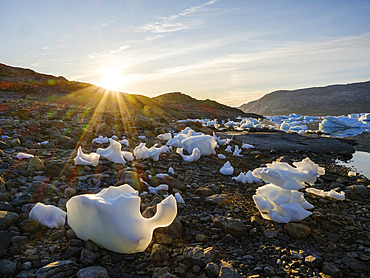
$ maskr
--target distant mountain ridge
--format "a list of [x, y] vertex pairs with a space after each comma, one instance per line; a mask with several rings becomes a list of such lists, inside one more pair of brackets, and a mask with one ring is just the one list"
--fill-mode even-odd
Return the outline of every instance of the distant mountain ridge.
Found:
[[182, 93], [167, 93], [153, 98], [147, 97], [142, 95], [108, 91], [92, 84], [74, 81], [69, 81], [65, 78], [61, 76], [57, 77], [52, 75], [38, 73], [30, 69], [8, 66], [0, 63], [0, 97], [15, 98], [25, 98], [46, 101], [50, 101], [55, 103], [82, 106], [87, 108], [109, 110], [129, 116], [140, 114], [149, 117], [159, 117], [167, 119], [208, 118], [215, 118], [222, 119], [243, 116], [260, 117], [257, 115], [251, 114], [247, 114], [238, 109], [221, 104], [211, 100], [198, 100]]
[[357, 113], [370, 112], [370, 81], [354, 83], [343, 85], [332, 85], [324, 87], [316, 87], [293, 90], [281, 90], [272, 92], [259, 99], [242, 105], [238, 108], [247, 113], [256, 113], [264, 115], [288, 115], [294, 113], [304, 115], [311, 115], [315, 116], [320, 115], [345, 115], [353, 113]]

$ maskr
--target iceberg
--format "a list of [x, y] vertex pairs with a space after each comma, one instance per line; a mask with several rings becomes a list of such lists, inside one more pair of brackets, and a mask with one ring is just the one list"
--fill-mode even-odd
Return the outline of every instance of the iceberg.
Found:
[[145, 251], [152, 238], [153, 230], [158, 227], [164, 227], [170, 225], [177, 215], [177, 205], [174, 195], [169, 196], [157, 205], [157, 213], [151, 218], [144, 218], [140, 212], [140, 198], [137, 191], [130, 186], [126, 184], [121, 186], [105, 188], [96, 194], [86, 194], [72, 197], [66, 204], [69, 225], [80, 239], [85, 240], [91, 240], [100, 246], [112, 251], [120, 253], [132, 253]]
[[45, 205], [41, 203], [37, 203], [32, 209], [29, 214], [29, 219], [38, 221], [43, 225], [44, 225], [50, 228], [57, 228], [61, 227], [65, 225], [65, 222], [66, 212], [65, 212], [59, 208], [52, 205]]
[[77, 165], [82, 165], [97, 166], [99, 162], [100, 154], [94, 153], [87, 154], [83, 153], [81, 146], [80, 145], [77, 151], [77, 155], [74, 159], [74, 164]]

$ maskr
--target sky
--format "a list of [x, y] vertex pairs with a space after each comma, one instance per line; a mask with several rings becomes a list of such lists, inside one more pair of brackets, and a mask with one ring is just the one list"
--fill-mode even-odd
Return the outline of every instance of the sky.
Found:
[[182, 92], [199, 99], [211, 99], [233, 107], [257, 99], [270, 92], [282, 89], [292, 89], [358, 82], [370, 80], [370, 0], [313, 0], [309, 1], [289, 0], [194, 0], [190, 1], [158, 0], [68, 0], [0, 0], [1, 13], [0, 20], [0, 63], [32, 69], [39, 72], [65, 77], [69, 80], [83, 81], [114, 90], [144, 95], [152, 97], [168, 92]]

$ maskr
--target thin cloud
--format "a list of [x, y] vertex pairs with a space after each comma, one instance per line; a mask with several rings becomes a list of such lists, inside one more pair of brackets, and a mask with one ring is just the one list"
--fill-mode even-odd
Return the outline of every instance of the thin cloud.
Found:
[[178, 31], [187, 29], [195, 27], [204, 23], [204, 21], [200, 19], [187, 19], [186, 17], [194, 14], [207, 6], [212, 5], [219, 0], [213, 0], [197, 6], [193, 6], [180, 12], [180, 13], [160, 18], [160, 20], [152, 23], [147, 24], [143, 26], [136, 28], [136, 31], [141, 32], [146, 32], [148, 31], [154, 33], [166, 33]]

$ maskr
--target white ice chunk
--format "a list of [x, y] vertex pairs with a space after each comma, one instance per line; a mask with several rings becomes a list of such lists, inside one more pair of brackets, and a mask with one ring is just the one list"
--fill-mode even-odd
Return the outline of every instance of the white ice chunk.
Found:
[[134, 155], [136, 158], [137, 159], [143, 159], [150, 158], [154, 160], [154, 161], [158, 161], [159, 159], [160, 154], [163, 153], [169, 152], [169, 148], [167, 146], [163, 146], [159, 148], [157, 148], [157, 145], [159, 144], [156, 144], [150, 148], [147, 148], [145, 143], [140, 143], [134, 150]]
[[253, 175], [265, 181], [276, 185], [281, 187], [285, 189], [294, 190], [298, 190], [305, 187], [305, 182], [312, 184], [316, 181], [317, 175], [316, 173], [312, 171], [296, 172], [292, 172], [285, 170], [274, 169], [268, 168], [258, 168], [253, 171]]
[[110, 139], [117, 140], [119, 139], [118, 136], [114, 135], [110, 137], [112, 138]]
[[349, 171], [348, 174], [349, 177], [353, 177], [357, 175], [357, 173], [353, 171]]
[[74, 164], [77, 165], [84, 165], [97, 166], [99, 161], [100, 155], [96, 153], [92, 153], [88, 154], [83, 153], [81, 146], [80, 145], [77, 151], [77, 155], [74, 159]]
[[306, 210], [314, 207], [306, 201], [302, 193], [295, 190], [288, 190], [272, 184], [268, 184], [260, 187], [256, 190], [256, 195], [253, 196], [253, 199], [257, 207], [261, 214], [264, 219], [272, 220], [279, 223], [288, 223], [292, 221], [300, 221], [313, 213]]
[[183, 152], [183, 148], [177, 148], [176, 153], [180, 154], [184, 161], [191, 162], [198, 161], [201, 156], [200, 150], [198, 148], [194, 148], [191, 154], [192, 155], [184, 155]]
[[177, 203], [181, 204], [185, 204], [185, 202], [183, 198], [180, 194], [181, 193], [175, 193], [175, 195], [174, 196], [177, 202]]
[[244, 156], [240, 154], [242, 150], [238, 145], [235, 145], [235, 150], [234, 148], [233, 156], [243, 157]]
[[306, 188], [306, 192], [322, 197], [329, 197], [333, 198], [337, 200], [344, 200], [345, 198], [345, 193], [342, 191], [339, 193], [332, 189], [332, 190], [326, 192], [323, 190], [318, 189], [314, 188]]
[[169, 167], [168, 172], [170, 175], [174, 175], [175, 173], [174, 169], [171, 167]]
[[170, 225], [177, 215], [177, 206], [175, 198], [171, 195], [157, 205], [157, 212], [154, 217], [148, 219], [143, 217], [140, 212], [140, 198], [137, 191], [126, 184], [121, 186], [105, 188], [97, 194], [86, 194], [72, 197], [67, 203], [68, 224], [80, 239], [85, 240], [91, 240], [100, 246], [112, 251], [120, 253], [128, 253], [143, 252], [150, 243], [154, 229], [158, 227], [164, 227]]
[[129, 147], [129, 141], [127, 139], [123, 139], [119, 141], [118, 141], [121, 145], [125, 145], [125, 146]]
[[50, 228], [57, 228], [61, 227], [65, 225], [65, 222], [66, 212], [65, 212], [59, 208], [52, 205], [45, 205], [41, 203], [37, 203], [32, 209], [29, 214], [29, 219], [36, 220], [40, 222], [41, 224], [46, 226]]
[[231, 178], [239, 182], [244, 183], [249, 183], [260, 182], [262, 181], [253, 175], [251, 170], [250, 170], [246, 172], [247, 173], [242, 172], [236, 177]]
[[318, 176], [320, 175], [324, 175], [325, 173], [325, 169], [317, 164], [311, 161], [309, 157], [307, 157], [300, 162], [293, 162], [293, 164], [296, 168], [297, 166], [297, 170], [302, 171], [312, 171], [316, 172]]
[[34, 155], [21, 152], [19, 152], [16, 157], [18, 160], [26, 159], [31, 158], [35, 157], [34, 156]]
[[230, 145], [228, 145], [225, 150], [227, 152], [228, 152], [232, 153], [233, 151], [232, 150], [232, 146]]
[[172, 134], [170, 133], [164, 133], [166, 134], [161, 134], [157, 136], [158, 139], [162, 141], [168, 141], [172, 139]]
[[163, 173], [158, 173], [160, 174], [156, 174], [156, 177], [159, 179], [163, 179], [168, 176], [170, 175]]
[[249, 144], [243, 143], [241, 148], [245, 149], [254, 148], [254, 146]]
[[234, 169], [231, 165], [229, 161], [227, 161], [222, 167], [220, 170], [220, 173], [224, 175], [232, 175], [234, 171]]
[[99, 136], [98, 137], [92, 140], [92, 142], [98, 144], [109, 143], [109, 139], [107, 137]]
[[226, 159], [226, 156], [222, 154], [218, 154], [218, 158], [222, 159]]
[[195, 148], [198, 148], [201, 154], [207, 156], [207, 155], [216, 154], [215, 149], [217, 143], [213, 137], [208, 135], [195, 135], [197, 136], [192, 136], [182, 141], [184, 148], [188, 153], [192, 153]]
[[153, 187], [149, 186], [148, 188], [151, 193], [156, 193], [157, 195], [159, 190], [163, 190], [168, 191], [169, 188], [167, 184], [161, 184], [156, 187]]
[[104, 149], [102, 148], [98, 148], [96, 152], [96, 153], [105, 158], [115, 163], [124, 164], [126, 164], [123, 153], [121, 151], [121, 144], [114, 140], [110, 138], [109, 137], [110, 146]]
[[140, 136], [138, 136], [139, 138], [140, 139], [144, 141], [146, 138], [146, 136], [144, 135]]

